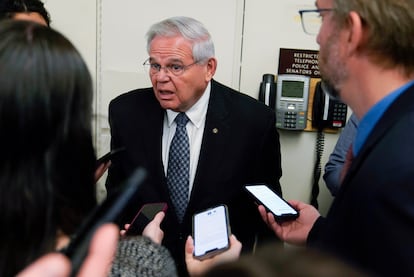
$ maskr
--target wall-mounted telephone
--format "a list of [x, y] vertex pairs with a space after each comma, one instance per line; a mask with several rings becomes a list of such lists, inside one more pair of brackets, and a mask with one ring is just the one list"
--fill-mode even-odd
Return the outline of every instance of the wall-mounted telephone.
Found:
[[317, 200], [319, 192], [319, 181], [321, 174], [321, 162], [324, 145], [324, 137], [323, 128], [340, 128], [345, 126], [347, 115], [347, 106], [340, 101], [329, 96], [328, 90], [323, 81], [316, 82], [312, 108], [312, 127], [317, 129], [315, 155], [316, 157], [313, 174], [313, 180], [310, 204], [317, 208], [318, 208], [318, 202]]
[[277, 77], [276, 98], [276, 127], [282, 129], [297, 130], [301, 130], [305, 129], [307, 121], [306, 119], [308, 106], [308, 102], [310, 81], [310, 77], [301, 75], [281, 74]]
[[319, 129], [330, 128], [340, 128], [345, 126], [347, 117], [347, 107], [344, 103], [329, 96], [327, 92], [323, 82], [319, 81], [316, 85], [313, 103], [312, 122], [312, 127]]

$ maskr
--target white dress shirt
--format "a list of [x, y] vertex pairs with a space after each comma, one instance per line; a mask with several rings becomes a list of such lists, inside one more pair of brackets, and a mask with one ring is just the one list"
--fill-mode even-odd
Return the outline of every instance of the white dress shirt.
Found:
[[[186, 112], [189, 121], [186, 126], [187, 132], [189, 139], [190, 151], [189, 194], [190, 195], [192, 189], [197, 167], [198, 163], [205, 123], [208, 104], [210, 96], [211, 84], [209, 83], [200, 99]], [[167, 174], [169, 150], [170, 145], [176, 130], [176, 124], [174, 120], [178, 113], [171, 110], [166, 110], [163, 126], [162, 147], [162, 157], [165, 175]]]

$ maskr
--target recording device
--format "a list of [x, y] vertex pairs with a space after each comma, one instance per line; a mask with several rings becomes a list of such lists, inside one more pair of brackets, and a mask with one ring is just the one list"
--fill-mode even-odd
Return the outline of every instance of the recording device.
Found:
[[71, 261], [72, 265], [72, 269], [71, 276], [76, 276], [88, 252], [90, 242], [95, 232], [102, 224], [114, 222], [121, 213], [132, 198], [136, 193], [138, 189], [144, 181], [146, 176], [146, 171], [141, 168], [137, 168], [124, 184], [118, 195], [113, 198], [108, 198], [93, 210], [92, 212], [81, 225], [69, 244], [67, 248], [62, 251]]
[[160, 203], [148, 203], [143, 205], [134, 218], [131, 222], [129, 227], [125, 234], [126, 235], [128, 236], [141, 235], [144, 229], [148, 224], [151, 220], [152, 221], [156, 214], [161, 211], [166, 212], [166, 211], [168, 207], [167, 203], [163, 202], [158, 202]]
[[126, 148], [124, 147], [120, 147], [122, 148], [117, 148], [112, 150], [104, 155], [98, 159], [97, 159], [96, 163], [96, 167], [98, 167], [102, 164], [106, 163], [111, 160], [117, 155], [122, 152], [125, 151]]
[[263, 205], [267, 211], [272, 213], [274, 216], [276, 221], [281, 222], [295, 219], [299, 216], [299, 212], [297, 211], [286, 201], [269, 188], [266, 184], [248, 184], [250, 185], [245, 185], [245, 189], [252, 195], [257, 203]]
[[264, 74], [262, 78], [262, 81], [260, 85], [259, 96], [259, 101], [263, 102], [266, 105], [270, 107], [274, 110], [275, 110], [276, 97], [276, 89], [275, 76], [272, 74]]
[[302, 130], [306, 128], [307, 119], [306, 118], [307, 114], [310, 80], [309, 76], [286, 74], [280, 74], [277, 79], [276, 98], [277, 98], [276, 107], [276, 127], [281, 129], [298, 130]]
[[193, 215], [193, 227], [194, 249], [193, 255], [196, 259], [203, 260], [222, 252], [228, 249], [230, 244], [229, 238], [230, 234], [230, 228], [227, 207], [226, 205], [219, 205]]

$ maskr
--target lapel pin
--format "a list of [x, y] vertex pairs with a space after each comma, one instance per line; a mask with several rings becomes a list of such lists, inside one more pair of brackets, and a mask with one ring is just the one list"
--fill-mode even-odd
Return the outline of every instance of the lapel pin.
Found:
[[218, 133], [218, 129], [217, 128], [213, 128], [212, 131], [215, 135], [216, 134]]

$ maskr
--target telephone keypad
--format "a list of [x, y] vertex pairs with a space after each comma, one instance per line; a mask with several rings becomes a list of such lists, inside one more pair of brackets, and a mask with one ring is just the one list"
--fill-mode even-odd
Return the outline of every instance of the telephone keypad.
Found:
[[346, 121], [347, 111], [347, 105], [343, 103], [335, 103], [333, 110], [332, 117], [333, 127], [335, 127], [339, 128], [344, 126]]
[[299, 111], [301, 112], [291, 111], [285, 111], [283, 112], [277, 112], [276, 117], [277, 115], [277, 120], [276, 127], [284, 129], [302, 130], [306, 127], [305, 112]]
[[333, 116], [333, 120], [344, 120], [342, 119], [346, 118], [347, 112], [347, 106], [343, 103], [336, 103], [335, 107], [334, 108]]

